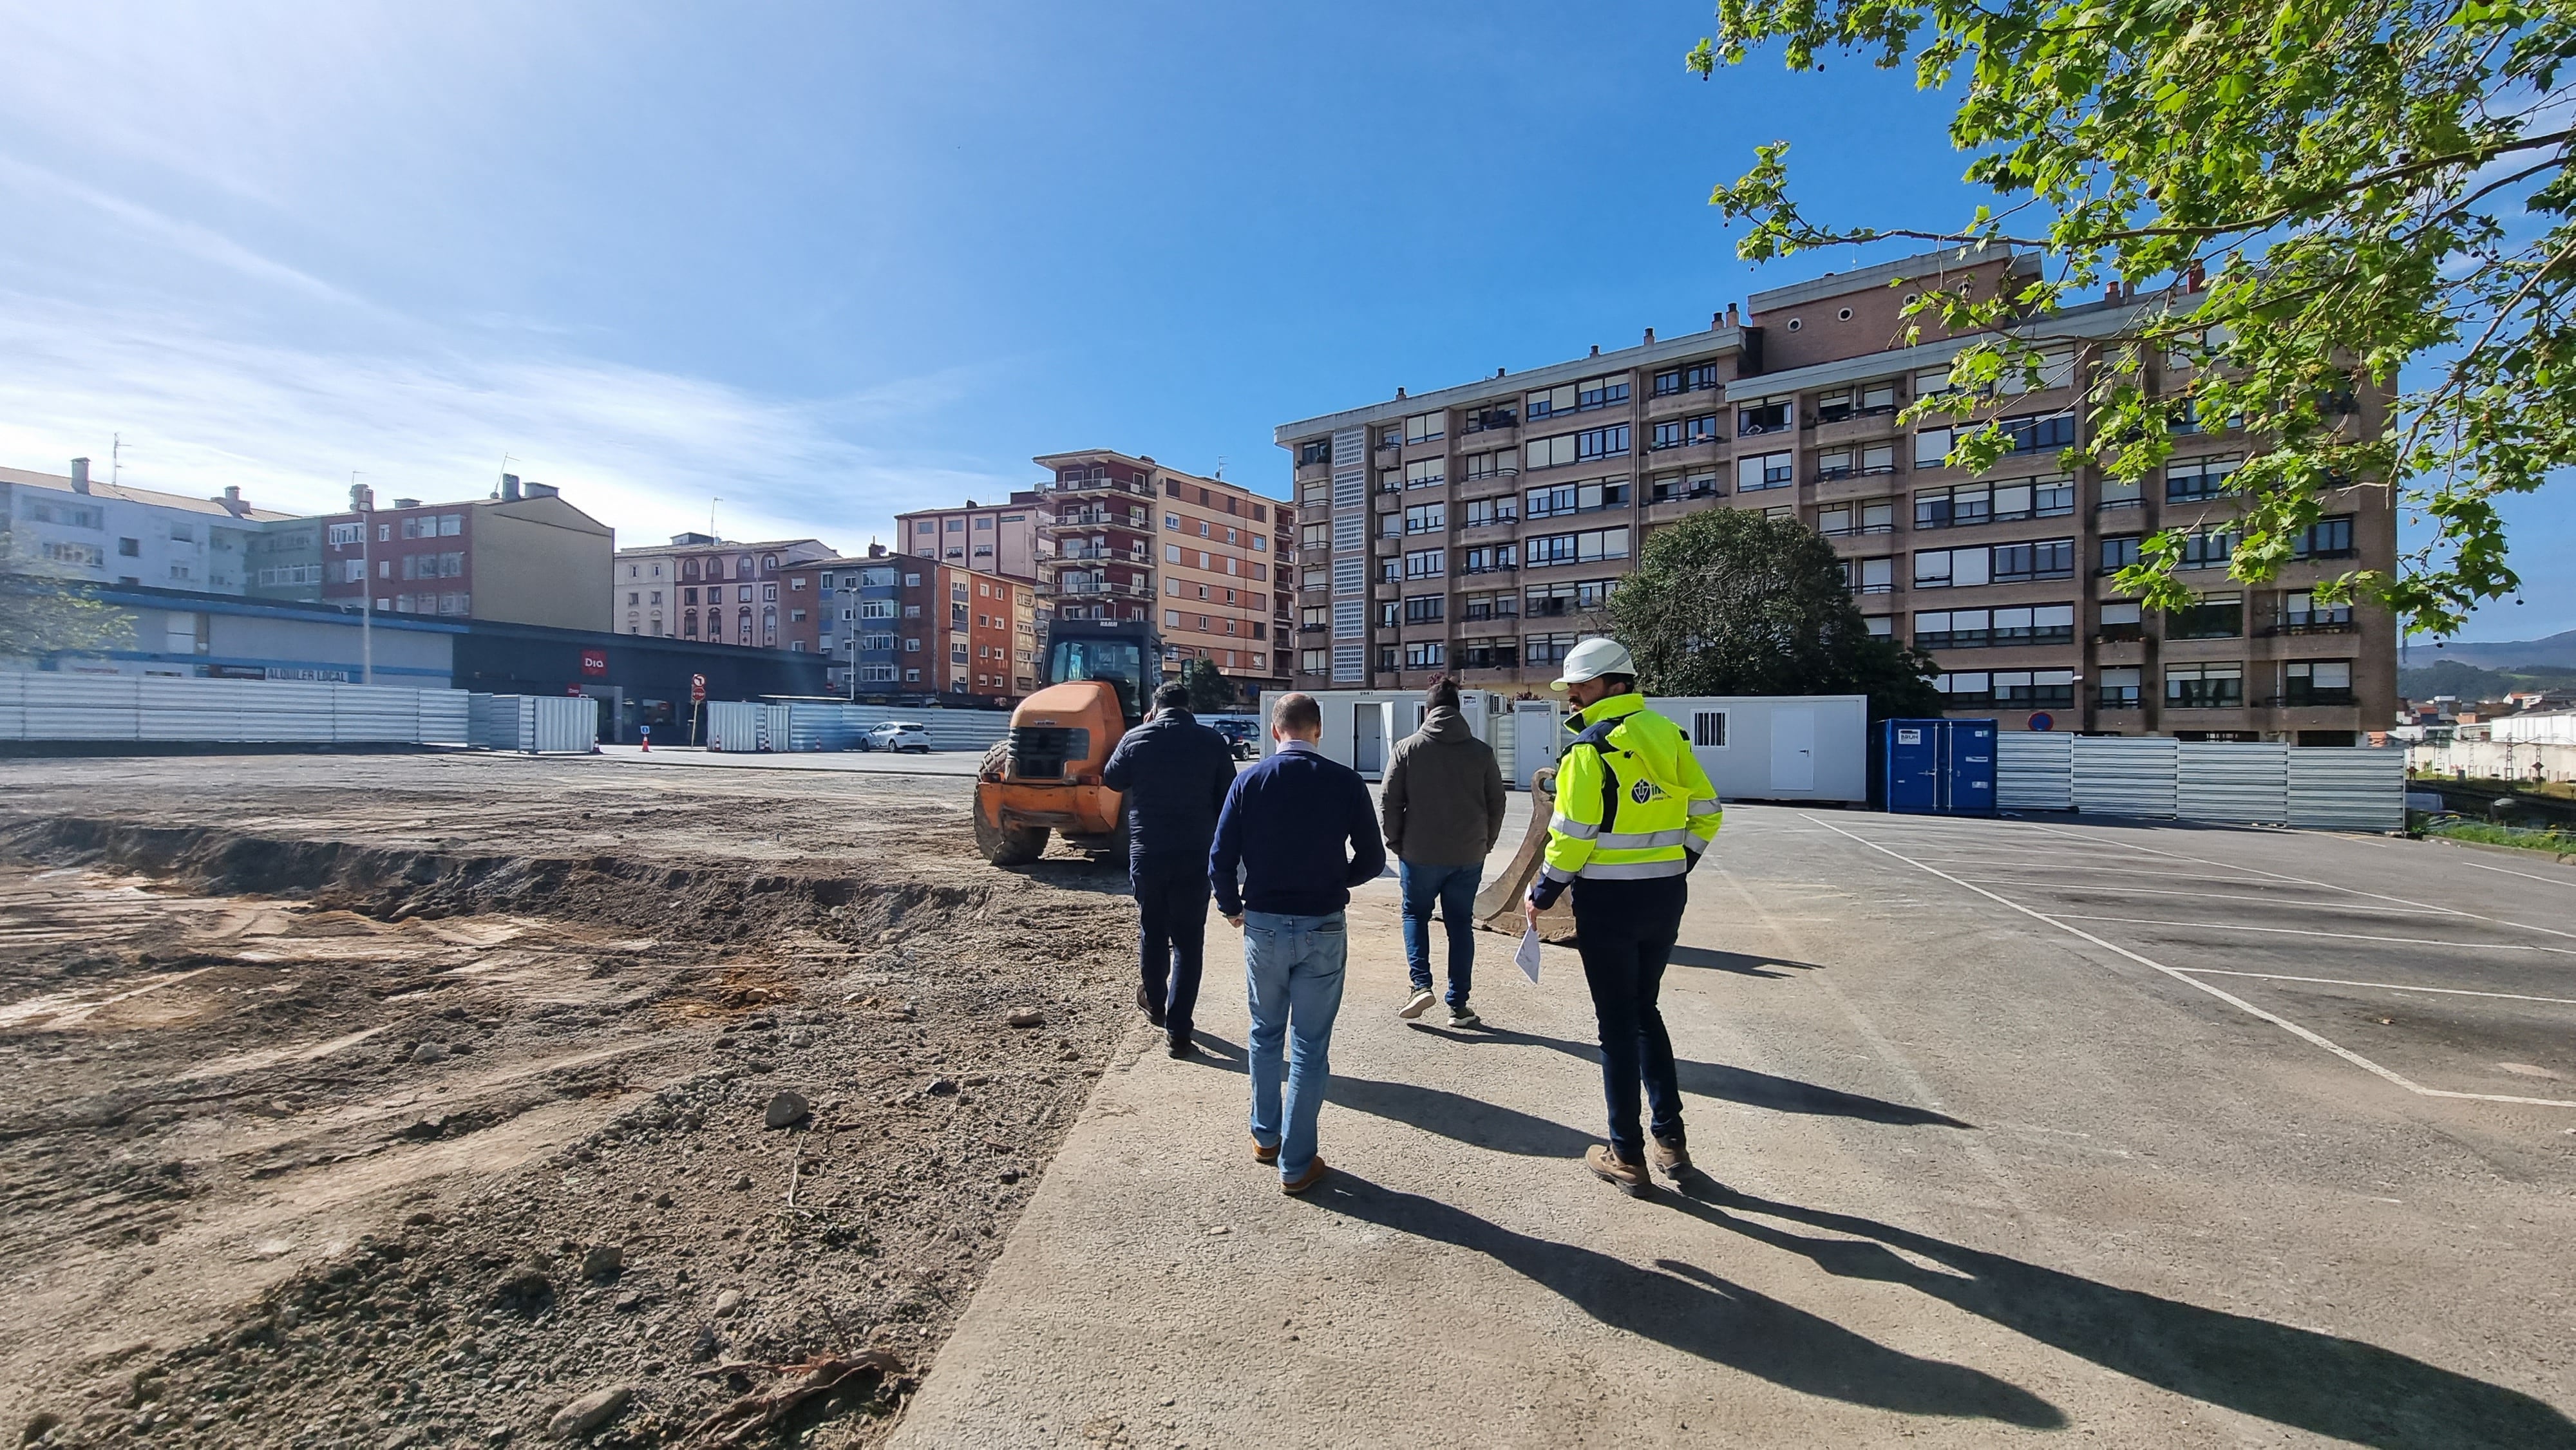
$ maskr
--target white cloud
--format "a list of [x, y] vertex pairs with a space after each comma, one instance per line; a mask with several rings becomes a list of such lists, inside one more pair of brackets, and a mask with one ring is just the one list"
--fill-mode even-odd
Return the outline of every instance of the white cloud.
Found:
[[339, 506], [354, 468], [384, 497], [463, 498], [488, 493], [507, 453], [514, 473], [553, 484], [629, 542], [705, 526], [709, 497], [723, 497], [717, 522], [729, 537], [810, 536], [853, 550], [889, 533], [894, 511], [1002, 494], [1019, 482], [958, 459], [862, 442], [870, 428], [938, 409], [960, 394], [962, 378], [934, 375], [822, 400], [775, 401], [707, 380], [530, 351], [502, 357], [423, 345], [398, 354], [325, 351], [212, 334], [184, 316], [82, 307], [33, 297], [0, 295], [0, 461], [54, 472], [83, 453], [105, 463], [112, 433], [126, 439], [125, 482], [203, 497], [234, 483], [259, 505], [314, 512]]

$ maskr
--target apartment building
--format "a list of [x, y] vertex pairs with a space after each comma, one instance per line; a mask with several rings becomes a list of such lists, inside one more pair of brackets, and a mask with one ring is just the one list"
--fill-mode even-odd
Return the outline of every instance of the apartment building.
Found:
[[[1995, 716], [2009, 727], [2337, 744], [2384, 725], [2395, 706], [2395, 631], [2385, 611], [2319, 604], [2315, 587], [2351, 566], [2393, 566], [2396, 526], [2384, 492], [2356, 487], [2335, 498], [2276, 582], [2249, 589], [2225, 577], [2236, 507], [2223, 485], [2249, 446], [2223, 419], [2176, 417], [2173, 459], [2143, 488], [2058, 463], [2086, 426], [2079, 397], [2139, 308], [2117, 295], [2052, 316], [2036, 329], [2046, 360], [2040, 387], [1991, 400], [2014, 449], [1982, 477], [1944, 466], [1951, 429], [1897, 424], [1907, 403], [1945, 387], [1964, 338], [1898, 346], [1909, 279], [1990, 290], [2035, 269], [2036, 258], [1932, 254], [1758, 293], [1699, 333], [1539, 369], [1281, 426], [1305, 518], [1299, 567], [1297, 680], [1312, 687], [1417, 686], [1445, 667], [1478, 686], [1533, 688], [1552, 677], [1566, 647], [1605, 623], [1604, 609], [1650, 531], [1698, 509], [1734, 507], [1799, 519], [1833, 541], [1873, 631], [1906, 637], [1934, 654], [1952, 715]], [[2173, 525], [2192, 529], [2184, 565], [2205, 584], [2200, 606], [2169, 618], [2149, 615], [2107, 585], [2147, 535]], [[2389, 400], [2365, 389], [2340, 402], [2356, 429], [2379, 427]], [[2173, 358], [2145, 358], [2151, 386], [2173, 392], [2187, 378]]]
[[[275, 585], [281, 570], [266, 552], [271, 527], [297, 522], [292, 514], [250, 506], [235, 486], [216, 497], [201, 499], [92, 479], [89, 459], [73, 459], [65, 476], [0, 467], [0, 520], [6, 520], [16, 558], [0, 562], [94, 584], [136, 586], [238, 596], [255, 595], [264, 567]], [[310, 558], [298, 555], [290, 571], [297, 586], [318, 592], [321, 570], [310, 527], [300, 530]]]
[[1037, 590], [1029, 582], [934, 561], [904, 560], [897, 591], [895, 690], [908, 695], [938, 695], [1004, 707], [1036, 689], [1040, 608]]
[[1039, 553], [1035, 491], [1016, 491], [1004, 505], [981, 505], [968, 498], [962, 508], [914, 511], [895, 516], [899, 552], [1033, 583], [1039, 580], [1037, 557]]
[[1286, 687], [1296, 529], [1294, 507], [1220, 479], [1198, 477], [1107, 449], [1038, 456], [1034, 461], [1051, 474], [1037, 491], [1041, 595], [1067, 618], [1154, 618], [1163, 640], [1166, 671], [1175, 674], [1190, 658], [1206, 658], [1247, 693]]
[[664, 636], [751, 648], [787, 649], [796, 638], [814, 639], [819, 616], [811, 576], [798, 585], [790, 583], [790, 571], [811, 561], [835, 558], [838, 552], [816, 539], [727, 542], [711, 534], [692, 532], [672, 536], [670, 544], [617, 550], [609, 602], [615, 633]]
[[320, 601], [359, 607], [372, 592], [377, 612], [444, 616], [599, 631], [610, 630], [614, 531], [562, 498], [556, 488], [506, 475], [492, 497], [436, 505], [398, 497], [387, 507], [318, 516], [323, 572]]

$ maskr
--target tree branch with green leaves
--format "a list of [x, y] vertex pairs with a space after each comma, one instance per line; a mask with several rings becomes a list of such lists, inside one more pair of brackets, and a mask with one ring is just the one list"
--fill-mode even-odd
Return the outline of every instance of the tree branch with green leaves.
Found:
[[[1710, 197], [1730, 220], [1750, 223], [1736, 250], [1749, 261], [1887, 238], [2038, 251], [2042, 273], [1989, 295], [1929, 285], [1907, 309], [1909, 343], [1930, 323], [1974, 339], [1953, 365], [1953, 390], [1911, 404], [1908, 419], [1964, 418], [1948, 461], [1982, 470], [2007, 450], [1988, 413], [2000, 384], [2037, 386], [2050, 319], [2107, 280], [2129, 284], [2137, 307], [2081, 396], [2090, 426], [2065, 461], [2141, 484], [2169, 458], [2177, 409], [2243, 427], [2250, 454], [2227, 485], [2241, 512], [2230, 576], [2260, 584], [2297, 556], [2305, 531], [2354, 488], [2382, 488], [2425, 537], [2390, 570], [2346, 570], [2320, 592], [2383, 604], [2430, 633], [2454, 633], [2474, 608], [2517, 589], [2498, 500], [2536, 491], [2576, 458], [2576, 193], [2565, 169], [2576, 105], [2560, 76], [2576, 48], [2576, 7], [2546, 4], [2317, 0], [2115, 3], [2105, 0], [1721, 0], [1716, 29], [1685, 61], [1705, 78], [1775, 45], [1791, 70], [1817, 69], [1826, 51], [1857, 54], [1883, 70], [1912, 64], [1918, 88], [1959, 88], [1948, 139], [1969, 158], [1963, 179], [1995, 195], [1956, 228], [1818, 224], [1792, 195], [1785, 143], [1757, 146], [1751, 170]], [[2166, 528], [2113, 583], [2157, 609], [2180, 609], [2196, 596], [2178, 577], [2186, 530]], [[2354, 405], [2357, 380], [2394, 394], [2387, 411]], [[2404, 390], [2401, 367], [2434, 368], [2431, 384]]]

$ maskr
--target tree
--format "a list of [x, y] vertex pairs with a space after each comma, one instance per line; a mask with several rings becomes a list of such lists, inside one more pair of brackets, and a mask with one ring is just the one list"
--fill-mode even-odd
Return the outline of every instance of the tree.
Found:
[[1940, 714], [1943, 700], [1928, 682], [1937, 669], [1929, 657], [1894, 640], [1871, 635], [1846, 584], [1842, 563], [1828, 542], [1795, 520], [1766, 518], [1744, 510], [1711, 510], [1692, 515], [1649, 536], [1636, 569], [1611, 598], [1612, 630], [1636, 660], [1645, 692], [1655, 695], [1772, 695], [1867, 693], [1871, 718]]
[[133, 639], [132, 616], [98, 599], [84, 584], [61, 577], [41, 560], [18, 555], [12, 533], [0, 527], [0, 657], [36, 659], [60, 653], [97, 654], [129, 645]]
[[1184, 663], [1179, 678], [1190, 690], [1189, 708], [1196, 713], [1222, 713], [1232, 710], [1237, 702], [1237, 693], [1233, 683], [1224, 676], [1214, 662], [1204, 657], [1194, 657]]
[[[2199, 3], [2064, 3], [2060, 0], [1720, 0], [1717, 31], [1686, 58], [1704, 78], [1776, 40], [1791, 70], [1819, 69], [1826, 49], [1858, 53], [1883, 70], [1911, 61], [1920, 89], [1966, 80], [1948, 130], [1971, 183], [1996, 195], [1957, 228], [1811, 224], [1789, 194], [1785, 144], [1757, 146], [1752, 170], [1710, 200], [1751, 227], [1736, 249], [1747, 260], [1884, 237], [2036, 248], [2052, 270], [1994, 297], [1926, 286], [1908, 314], [1981, 336], [1952, 369], [1957, 393], [1917, 402], [1911, 416], [1976, 416], [1996, 381], [2037, 373], [2030, 328], [2099, 281], [2122, 280], [2148, 305], [2086, 397], [2094, 440], [2068, 458], [2137, 482], [2166, 459], [2172, 409], [2235, 419], [2259, 442], [2231, 483], [2245, 515], [2230, 573], [2246, 583], [2271, 579], [2339, 489], [2394, 486], [2399, 506], [2432, 531], [2395, 571], [2351, 570], [2327, 594], [2383, 602], [2431, 633], [2454, 633], [2472, 607], [2517, 588], [2497, 499], [2534, 490], [2576, 456], [2576, 255], [2562, 66], [2576, 51], [2576, 9], [2490, 0], [2203, 0]], [[2167, 529], [2114, 582], [2158, 609], [2179, 608], [2195, 597], [2175, 576], [2183, 538]], [[2402, 394], [2384, 421], [2350, 410], [2355, 377], [2392, 388], [2411, 359], [2436, 365], [2430, 384]], [[2161, 348], [2193, 367], [2183, 390], [2151, 393], [2142, 364]], [[2004, 450], [1992, 428], [1967, 429], [1950, 461], [1983, 468]]]

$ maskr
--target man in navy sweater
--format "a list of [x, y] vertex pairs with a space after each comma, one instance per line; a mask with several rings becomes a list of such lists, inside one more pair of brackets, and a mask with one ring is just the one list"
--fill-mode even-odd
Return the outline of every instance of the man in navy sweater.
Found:
[[[1329, 1041], [1342, 996], [1347, 945], [1344, 911], [1352, 888], [1381, 874], [1386, 858], [1367, 790], [1357, 773], [1326, 758], [1315, 748], [1322, 729], [1320, 706], [1311, 696], [1291, 692], [1274, 705], [1271, 730], [1279, 751], [1237, 776], [1222, 809], [1210, 857], [1211, 885], [1221, 913], [1244, 932], [1250, 1028], [1247, 1054], [1252, 1092], [1250, 1127], [1255, 1161], [1278, 1166], [1283, 1192], [1300, 1195], [1322, 1180], [1327, 1169], [1317, 1150], [1317, 1121], [1329, 1075]], [[1287, 1044], [1284, 1114], [1282, 1096], [1282, 1042]]]

